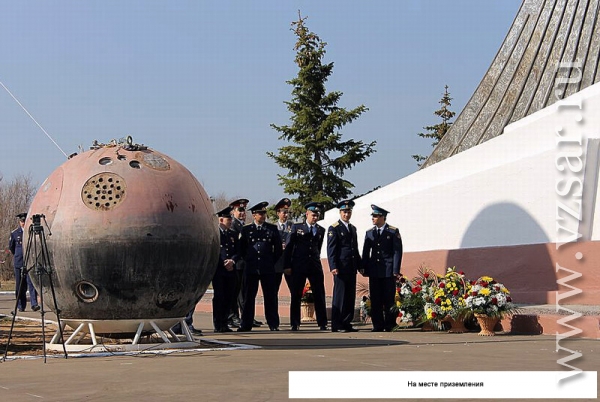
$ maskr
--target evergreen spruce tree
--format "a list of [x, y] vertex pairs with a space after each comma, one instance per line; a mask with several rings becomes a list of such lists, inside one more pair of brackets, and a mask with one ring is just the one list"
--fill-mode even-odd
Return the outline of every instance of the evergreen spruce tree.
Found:
[[[448, 87], [446, 84], [444, 93], [439, 103], [441, 104], [441, 108], [433, 113], [442, 119], [442, 122], [436, 125], [423, 127], [428, 132], [424, 133], [417, 133], [420, 137], [433, 139], [432, 146], [433, 147], [437, 146], [440, 141], [449, 129], [452, 124], [450, 120], [455, 116], [455, 112], [450, 111], [451, 101], [452, 99], [448, 91]], [[420, 167], [427, 158], [426, 156], [418, 155], [412, 155], [412, 158], [415, 159], [419, 167]]]
[[349, 196], [354, 185], [343, 178], [344, 172], [359, 162], [363, 161], [375, 151], [375, 141], [368, 144], [351, 139], [343, 140], [339, 130], [356, 119], [364, 112], [368, 110], [363, 104], [349, 111], [337, 105], [343, 93], [338, 91], [326, 93], [325, 84], [333, 69], [333, 63], [323, 64], [326, 43], [306, 27], [305, 20], [299, 13], [298, 21], [293, 22], [291, 29], [298, 38], [294, 48], [296, 52], [295, 62], [299, 68], [297, 76], [286, 82], [293, 87], [291, 101], [284, 102], [291, 113], [291, 125], [279, 126], [271, 123], [271, 127], [280, 133], [279, 139], [291, 144], [279, 147], [279, 153], [267, 152], [268, 156], [274, 159], [279, 166], [288, 171], [286, 175], [277, 175], [287, 194], [298, 196], [293, 200], [292, 209], [298, 212], [305, 203], [312, 201], [323, 202], [329, 209], [336, 202]]

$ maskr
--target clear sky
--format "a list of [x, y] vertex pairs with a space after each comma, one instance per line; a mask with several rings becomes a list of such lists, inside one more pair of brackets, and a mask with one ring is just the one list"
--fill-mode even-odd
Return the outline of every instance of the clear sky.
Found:
[[[162, 1], [92, 0], [18, 1], [0, 0], [0, 80], [20, 101], [67, 154], [88, 149], [94, 139], [103, 142], [131, 135], [136, 143], [142, 143], [179, 161], [195, 175], [210, 195], [244, 196], [252, 203], [264, 200], [274, 202], [285, 195], [276, 178], [282, 171], [265, 153], [284, 145], [269, 124], [288, 125], [290, 115], [283, 102], [291, 99], [291, 87], [285, 81], [296, 76], [297, 68], [293, 61], [295, 37], [289, 28], [300, 12], [308, 18], [306, 25], [327, 43], [325, 61], [336, 63], [326, 90], [344, 92], [339, 106], [349, 108], [363, 104], [371, 110], [341, 131], [345, 137], [377, 142], [377, 153], [347, 173], [346, 178], [355, 184], [354, 194], [361, 194], [377, 186], [389, 184], [417, 170], [412, 154], [430, 155], [432, 142], [417, 136], [424, 126], [440, 123], [434, 113], [447, 83], [453, 100], [451, 111], [460, 112], [487, 70], [506, 35], [522, 1], [514, 0], [416, 0], [356, 2], [350, 1]], [[18, 174], [31, 174], [37, 185], [67, 159], [1, 86], [0, 89], [0, 174], [7, 180]]]

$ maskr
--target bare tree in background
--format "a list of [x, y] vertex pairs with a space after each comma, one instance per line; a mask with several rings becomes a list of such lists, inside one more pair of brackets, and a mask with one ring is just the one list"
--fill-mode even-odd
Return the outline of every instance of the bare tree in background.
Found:
[[215, 212], [221, 211], [223, 209], [229, 205], [231, 201], [232, 201], [236, 198], [234, 198], [229, 197], [225, 192], [220, 192], [214, 196], [211, 197], [211, 199], [215, 208]]
[[8, 183], [0, 174], [0, 236], [3, 240], [0, 244], [0, 263], [0, 280], [7, 280], [13, 278], [13, 267], [12, 256], [8, 249], [9, 235], [17, 226], [17, 220], [15, 216], [19, 213], [27, 212], [36, 192], [36, 187], [30, 174], [28, 175], [18, 175]]

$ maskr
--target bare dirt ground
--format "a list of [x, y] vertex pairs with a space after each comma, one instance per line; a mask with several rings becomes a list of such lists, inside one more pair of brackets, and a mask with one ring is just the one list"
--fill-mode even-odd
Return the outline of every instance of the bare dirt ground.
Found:
[[[12, 332], [7, 357], [18, 355], [41, 355], [43, 352], [43, 335], [41, 323], [36, 321], [17, 319]], [[12, 317], [8, 317], [0, 318], [0, 353], [4, 354], [6, 350], [12, 322]], [[47, 323], [45, 333], [48, 342], [57, 330], [57, 326]]]
[[[7, 357], [40, 356], [44, 354], [44, 345], [43, 338], [48, 344], [59, 328], [52, 322], [46, 321], [45, 332], [45, 338], [42, 330], [41, 321], [17, 317], [11, 335], [12, 316], [0, 317], [0, 358], [5, 354], [7, 342], [9, 344]], [[126, 345], [131, 344], [131, 339], [127, 338], [119, 339], [96, 336], [102, 345], [109, 346]], [[142, 336], [139, 342], [141, 344], [158, 344], [163, 342], [155, 333], [154, 335]], [[213, 343], [204, 341], [200, 338], [195, 338], [195, 348], [205, 348], [209, 349], [218, 346]], [[63, 350], [55, 351], [46, 349], [46, 355], [59, 355], [63, 354]], [[63, 336], [65, 340], [74, 332], [67, 327], [64, 332]], [[88, 343], [92, 346], [89, 336], [79, 344], [84, 344]], [[219, 344], [220, 349], [228, 345]]]

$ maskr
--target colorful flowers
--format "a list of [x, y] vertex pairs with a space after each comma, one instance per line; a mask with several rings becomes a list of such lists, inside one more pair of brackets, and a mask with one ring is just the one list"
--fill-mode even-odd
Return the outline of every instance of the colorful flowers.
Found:
[[364, 320], [365, 322], [367, 317], [370, 317], [371, 313], [371, 301], [369, 297], [363, 294], [360, 304], [361, 317], [363, 318], [363, 322]]
[[410, 280], [402, 275], [396, 280], [396, 304], [393, 308], [393, 312], [397, 313], [402, 323], [418, 325], [427, 320], [424, 308], [426, 301], [426, 296], [429, 292], [431, 287], [437, 283], [437, 275], [427, 267], [420, 267], [417, 277]]
[[304, 288], [302, 292], [301, 301], [301, 302], [306, 303], [314, 303], [314, 296], [311, 289], [310, 285], [311, 284], [307, 281]]
[[465, 301], [467, 306], [472, 312], [489, 316], [502, 318], [505, 316], [514, 314], [518, 312], [518, 307], [512, 301], [509, 290], [501, 283], [497, 282], [492, 278], [488, 276], [484, 276], [472, 282], [468, 295]]
[[426, 300], [425, 309], [425, 313], [428, 320], [442, 319], [447, 316], [457, 319], [464, 319], [470, 312], [466, 305], [465, 298], [469, 295], [470, 284], [464, 278], [464, 273], [456, 271], [456, 267], [448, 268], [445, 275], [438, 277], [438, 282], [430, 288], [429, 294]]

